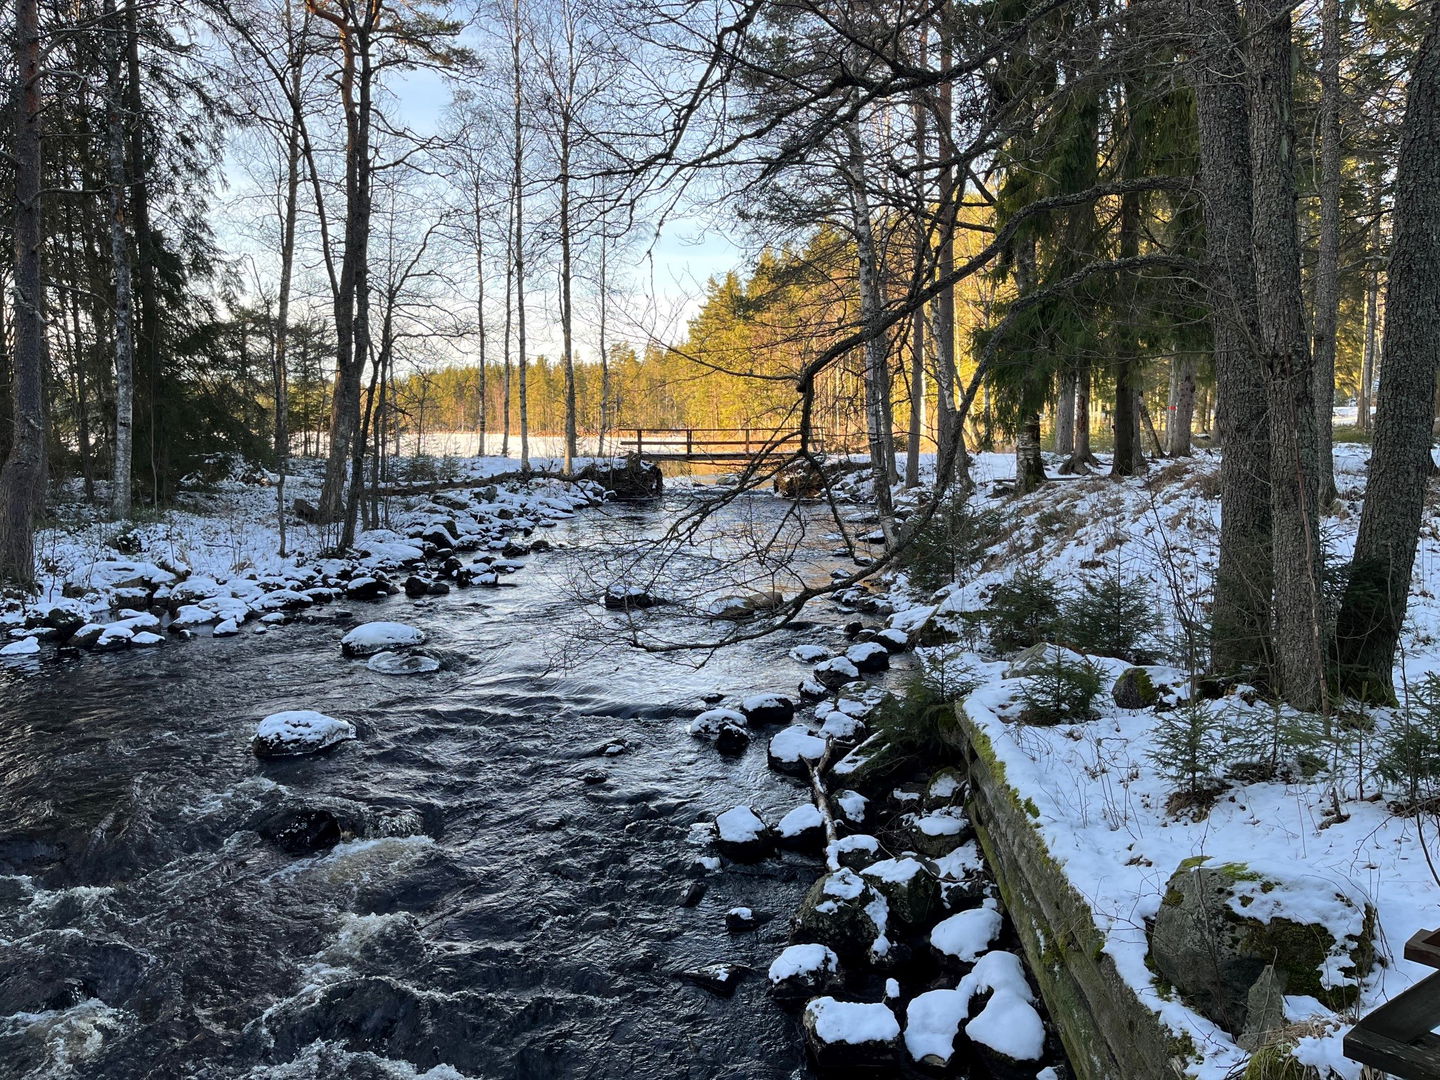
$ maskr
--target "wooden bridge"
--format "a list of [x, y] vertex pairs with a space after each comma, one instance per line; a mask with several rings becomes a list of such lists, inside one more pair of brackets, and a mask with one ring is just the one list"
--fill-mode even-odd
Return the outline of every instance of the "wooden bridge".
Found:
[[[684, 429], [632, 429], [617, 431], [620, 451], [654, 461], [678, 461], [721, 464], [731, 462], [741, 463], [768, 456], [786, 456], [799, 452], [801, 445], [801, 432], [797, 430], [751, 428], [729, 429], [688, 428]], [[808, 445], [812, 452], [847, 452], [864, 447], [862, 436], [836, 436], [832, 433], [812, 431]]]

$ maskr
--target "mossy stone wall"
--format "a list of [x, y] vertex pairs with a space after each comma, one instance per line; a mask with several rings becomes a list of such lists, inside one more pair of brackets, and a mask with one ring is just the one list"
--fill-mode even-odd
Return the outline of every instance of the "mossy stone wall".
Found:
[[1096, 928], [1092, 910], [1049, 855], [1030, 810], [1009, 785], [987, 737], [968, 719], [962, 706], [957, 709], [957, 722], [946, 735], [966, 761], [970, 783], [968, 812], [1051, 1017], [1059, 1031], [1078, 1080], [1171, 1080], [1185, 1075], [1183, 1064], [1194, 1052], [1188, 1041], [1171, 1033], [1121, 978], [1111, 958], [1102, 952], [1103, 937]]

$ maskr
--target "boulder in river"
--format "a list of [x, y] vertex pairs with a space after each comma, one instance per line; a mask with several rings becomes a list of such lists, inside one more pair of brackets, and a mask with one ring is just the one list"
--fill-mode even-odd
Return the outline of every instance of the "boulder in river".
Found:
[[953, 989], [937, 989], [920, 994], [911, 1000], [907, 1008], [904, 1036], [905, 1047], [913, 1061], [928, 1068], [943, 1069], [950, 1065], [956, 1054], [956, 1042], [962, 1026], [968, 1018], [970, 994]]
[[804, 777], [808, 772], [808, 765], [819, 761], [826, 751], [825, 740], [813, 734], [803, 727], [796, 725], [784, 729], [769, 740], [768, 755], [770, 766], [777, 771]]
[[715, 820], [717, 832], [717, 846], [721, 853], [739, 862], [753, 862], [765, 857], [773, 849], [774, 833], [752, 808], [745, 806], [736, 806], [718, 815]]
[[894, 1065], [900, 1045], [900, 1025], [890, 1007], [883, 1003], [848, 1002], [825, 996], [812, 999], [805, 1007], [803, 1022], [807, 1045], [817, 1065], [823, 1068], [878, 1069]]
[[943, 966], [971, 965], [989, 950], [1001, 932], [1002, 918], [994, 899], [986, 899], [980, 906], [959, 912], [943, 920], [931, 929], [929, 940]]
[[315, 753], [356, 737], [356, 731], [351, 723], [311, 710], [293, 710], [272, 714], [264, 718], [257, 727], [253, 740], [254, 753], [265, 758], [295, 756]]
[[819, 663], [813, 670], [813, 679], [826, 689], [835, 690], [860, 677], [860, 670], [848, 657], [841, 656]]
[[796, 703], [793, 698], [783, 694], [755, 694], [742, 699], [741, 710], [749, 722], [756, 725], [775, 724], [789, 724], [794, 718]]
[[817, 851], [825, 845], [825, 834], [823, 817], [814, 804], [807, 802], [796, 807], [783, 816], [776, 827], [778, 842], [783, 846], [798, 851]]
[[730, 724], [726, 724], [721, 727], [714, 740], [716, 749], [721, 754], [733, 756], [743, 754], [750, 744], [750, 736], [748, 731], [744, 728]]
[[1032, 1080], [1043, 1056], [1045, 1035], [1043, 1022], [1028, 998], [1008, 987], [996, 988], [979, 1015], [966, 1024], [965, 1031], [970, 1040], [974, 1056], [984, 1065], [987, 1075], [996, 1080]]
[[386, 621], [376, 621], [362, 624], [349, 631], [341, 641], [342, 654], [351, 658], [365, 658], [381, 652], [414, 647], [424, 643], [425, 634], [416, 628], [401, 623]]
[[798, 941], [812, 941], [827, 945], [844, 959], [862, 961], [888, 954], [890, 946], [887, 934], [889, 919], [888, 905], [884, 896], [856, 872], [843, 868], [821, 877], [807, 893], [795, 918], [793, 938]]
[[883, 672], [889, 669], [890, 663], [889, 658], [890, 652], [884, 645], [877, 642], [863, 642], [846, 649], [845, 658], [862, 674], [871, 674]]
[[796, 1003], [815, 996], [835, 992], [843, 983], [843, 976], [838, 956], [829, 947], [816, 943], [802, 943], [786, 947], [769, 966], [767, 975], [771, 993], [781, 1002]]
[[679, 973], [680, 978], [699, 986], [721, 997], [731, 997], [745, 970], [738, 965], [718, 963], [698, 968], [685, 970]]
[[667, 603], [663, 599], [638, 586], [632, 586], [620, 584], [612, 584], [606, 589], [603, 599], [604, 606], [610, 610], [642, 610]]
[[939, 905], [939, 873], [934, 863], [927, 859], [923, 860], [912, 855], [904, 855], [878, 861], [862, 870], [862, 878], [886, 898], [891, 915], [900, 923], [913, 927], [919, 927], [926, 924]]
[[688, 733], [697, 738], [715, 739], [725, 727], [746, 728], [747, 721], [744, 715], [734, 710], [721, 708], [707, 710], [696, 716], [687, 726]]
[[958, 807], [943, 807], [934, 811], [902, 814], [897, 822], [896, 833], [902, 846], [933, 858], [946, 855], [957, 848], [973, 835], [973, 829], [963, 810]]

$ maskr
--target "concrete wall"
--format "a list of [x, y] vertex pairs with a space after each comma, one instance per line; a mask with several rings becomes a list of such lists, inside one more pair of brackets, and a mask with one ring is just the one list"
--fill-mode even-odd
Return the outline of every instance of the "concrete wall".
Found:
[[967, 808], [1049, 1012], [1060, 1033], [1078, 1080], [1168, 1080], [1185, 1075], [1181, 1064], [1191, 1048], [1168, 1030], [1121, 979], [1110, 957], [1102, 952], [1103, 938], [1095, 926], [1092, 911], [1048, 853], [1033, 818], [1006, 781], [1003, 764], [997, 760], [988, 738], [972, 724], [961, 706], [949, 737], [966, 761], [971, 784]]

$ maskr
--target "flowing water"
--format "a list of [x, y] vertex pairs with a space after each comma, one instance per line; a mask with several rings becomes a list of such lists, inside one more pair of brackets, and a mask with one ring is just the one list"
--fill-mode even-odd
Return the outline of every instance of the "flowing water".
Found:
[[[595, 616], [547, 571], [592, 542], [593, 514], [552, 532], [571, 552], [535, 556], [507, 589], [350, 607], [358, 619], [392, 618], [423, 628], [446, 669], [430, 676], [388, 677], [341, 658], [333, 611], [272, 631], [43, 664], [0, 682], [0, 1077], [427, 1077], [760, 1080], [809, 1075], [794, 1019], [769, 1003], [762, 972], [784, 943], [788, 916], [817, 872], [815, 861], [789, 856], [705, 876], [709, 890], [696, 907], [680, 905], [700, 854], [690, 826], [742, 801], [775, 815], [805, 799], [805, 789], [766, 770], [763, 737], [740, 759], [725, 759], [683, 731], [701, 696], [793, 687], [801, 671], [785, 656], [795, 632], [725, 648], [698, 670], [625, 647], [581, 650], [564, 669], [554, 663], [561, 646], [596, 640]], [[360, 738], [320, 757], [261, 763], [248, 746], [257, 718], [285, 708], [311, 708], [355, 721]], [[677, 973], [721, 960], [754, 969], [728, 1001], [678, 977]], [[722, 913], [737, 903], [779, 916], [751, 934], [727, 934]], [[628, 513], [663, 525], [675, 503]]]

